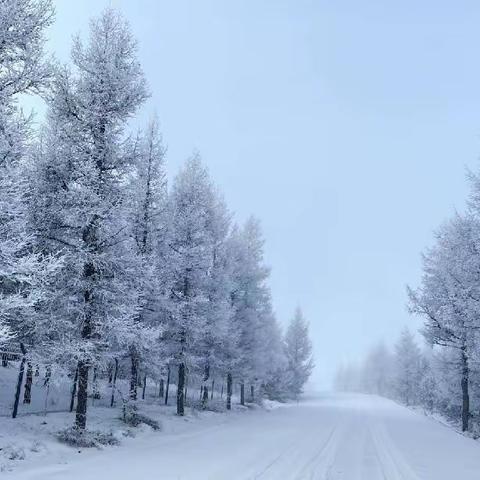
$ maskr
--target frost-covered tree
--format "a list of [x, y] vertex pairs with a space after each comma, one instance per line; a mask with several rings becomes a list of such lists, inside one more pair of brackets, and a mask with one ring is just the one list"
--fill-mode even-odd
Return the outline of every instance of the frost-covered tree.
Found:
[[424, 367], [422, 355], [420, 349], [416, 343], [414, 337], [408, 328], [405, 328], [395, 346], [395, 355], [394, 359], [395, 365], [394, 390], [400, 401], [407, 405], [414, 405], [418, 404], [423, 371]]
[[311, 374], [313, 369], [312, 346], [309, 336], [309, 331], [308, 324], [300, 308], [297, 308], [293, 317], [287, 328], [285, 336], [285, 348], [288, 365], [287, 378], [289, 390], [295, 399], [302, 393], [304, 386]]
[[[262, 323], [262, 317], [263, 313], [271, 314], [270, 293], [267, 283], [269, 268], [264, 265], [264, 242], [258, 220], [251, 216], [242, 228], [234, 228], [229, 242], [230, 256], [232, 264], [232, 290], [230, 295], [233, 312], [232, 320], [238, 332], [238, 355], [236, 365], [232, 371], [227, 374], [228, 383], [232, 383], [232, 375], [240, 384], [241, 391], [244, 392], [246, 383], [252, 387], [259, 386], [265, 381], [264, 375], [267, 366], [263, 363], [265, 359], [262, 355], [264, 337], [261, 335]], [[227, 406], [228, 402], [228, 391], [227, 393]]]
[[170, 283], [170, 311], [164, 328], [163, 341], [168, 344], [170, 361], [178, 367], [177, 398], [177, 415], [184, 415], [186, 375], [198, 369], [200, 360], [200, 342], [207, 324], [207, 314], [209, 307], [209, 274], [212, 264], [212, 242], [210, 228], [211, 214], [214, 202], [213, 185], [198, 155], [194, 155], [184, 166], [173, 182], [172, 191], [170, 195], [170, 226], [167, 240]]
[[456, 215], [453, 219], [445, 224], [437, 233], [436, 244], [424, 257], [424, 272], [421, 285], [416, 291], [410, 291], [410, 305], [411, 311], [424, 317], [425, 323], [423, 334], [429, 343], [456, 352], [455, 368], [458, 375], [458, 385], [462, 393], [462, 430], [468, 430], [470, 417], [470, 389], [472, 362], [477, 347], [476, 332], [478, 325], [478, 309], [480, 298], [480, 275], [479, 234], [480, 230], [478, 222], [472, 215]]
[[27, 147], [31, 138], [30, 118], [24, 116], [18, 105], [19, 94], [38, 93], [44, 88], [50, 73], [50, 66], [44, 59], [45, 29], [51, 24], [53, 17], [53, 9], [50, 0], [5, 0], [0, 3], [0, 342], [9, 339], [15, 334], [24, 341], [29, 332], [27, 328], [34, 315], [36, 305], [48, 296], [48, 287], [49, 275], [55, 268], [57, 261], [35, 249], [33, 237], [26, 227], [25, 199], [32, 193], [24, 173], [24, 164]]
[[212, 202], [210, 206], [209, 219], [206, 226], [209, 240], [210, 264], [207, 274], [206, 293], [208, 300], [206, 307], [204, 329], [200, 341], [199, 348], [200, 364], [202, 379], [202, 404], [205, 409], [209, 396], [209, 380], [214, 381], [215, 376], [222, 379], [231, 367], [232, 360], [236, 355], [237, 335], [232, 320], [233, 311], [230, 298], [232, 280], [231, 275], [231, 264], [228, 257], [228, 236], [230, 232], [230, 214], [223, 198], [215, 188], [212, 192]]
[[160, 310], [164, 309], [162, 276], [160, 272], [164, 265], [159, 266], [159, 262], [164, 262], [164, 245], [167, 229], [167, 185], [164, 164], [165, 151], [159, 131], [157, 118], [153, 118], [144, 133], [138, 136], [131, 153], [134, 159], [134, 174], [132, 184], [132, 211], [131, 226], [140, 268], [137, 278], [139, 293], [138, 305], [139, 309], [135, 320], [137, 334], [129, 348], [131, 363], [130, 388], [130, 399], [137, 400], [137, 382], [140, 368], [152, 371], [154, 366], [160, 367], [161, 363], [159, 345]]
[[361, 370], [362, 377], [360, 381], [362, 391], [369, 393], [387, 397], [391, 397], [393, 390], [392, 384], [393, 376], [394, 362], [392, 353], [387, 347], [384, 342], [380, 342], [371, 349], [367, 355]]
[[35, 166], [37, 190], [32, 221], [47, 250], [64, 252], [66, 258], [62, 272], [58, 275], [56, 301], [48, 305], [45, 317], [51, 317], [50, 325], [55, 325], [52, 346], [56, 357], [66, 356], [77, 364], [78, 376], [76, 428], [85, 429], [89, 368], [101, 363], [109, 349], [131, 344], [135, 336], [134, 319], [138, 309], [138, 286], [135, 280], [138, 273], [138, 264], [129, 232], [127, 181], [132, 172], [132, 160], [123, 147], [125, 124], [147, 97], [144, 77], [136, 57], [136, 45], [124, 20], [112, 10], [108, 10], [91, 22], [89, 39], [86, 45], [77, 37], [72, 48], [72, 68], [57, 68], [49, 100], [48, 122], [39, 150], [40, 161]]

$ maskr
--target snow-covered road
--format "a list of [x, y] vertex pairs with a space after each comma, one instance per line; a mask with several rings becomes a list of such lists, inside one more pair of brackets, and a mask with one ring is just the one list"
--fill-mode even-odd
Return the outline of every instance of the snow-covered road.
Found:
[[240, 480], [247, 479], [294, 480], [311, 479], [336, 480], [478, 480], [480, 476], [480, 443], [462, 436], [442, 424], [383, 399], [369, 396], [334, 394], [312, 397], [299, 404], [279, 408], [269, 412], [257, 411], [234, 416], [220, 425], [180, 434], [154, 434], [133, 440], [124, 446], [90, 454], [77, 456], [63, 465], [46, 465], [15, 473], [11, 477], [20, 480], [80, 480], [107, 479], [124, 480], [157, 478], [162, 479], [196, 479]]

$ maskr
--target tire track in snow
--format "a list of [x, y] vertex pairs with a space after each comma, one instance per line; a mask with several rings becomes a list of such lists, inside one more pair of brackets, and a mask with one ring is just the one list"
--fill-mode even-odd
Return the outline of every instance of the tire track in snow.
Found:
[[341, 428], [338, 424], [333, 427], [325, 441], [315, 453], [303, 466], [293, 479], [298, 480], [303, 480], [319, 478], [317, 474], [318, 469], [321, 468], [323, 476], [321, 478], [328, 480], [328, 476], [333, 466], [335, 454], [337, 450], [338, 440], [337, 442]]
[[267, 473], [268, 473], [271, 468], [283, 458], [284, 458], [286, 454], [291, 451], [292, 447], [294, 447], [296, 443], [296, 442], [291, 443], [287, 448], [283, 449], [281, 453], [279, 454], [264, 467], [262, 471], [256, 474], [252, 479], [257, 480], [261, 478]]
[[404, 458], [402, 454], [394, 444], [390, 436], [386, 431], [384, 425], [377, 425], [369, 426], [370, 435], [375, 448], [375, 454], [377, 459], [383, 476], [383, 480], [421, 480], [411, 468]]

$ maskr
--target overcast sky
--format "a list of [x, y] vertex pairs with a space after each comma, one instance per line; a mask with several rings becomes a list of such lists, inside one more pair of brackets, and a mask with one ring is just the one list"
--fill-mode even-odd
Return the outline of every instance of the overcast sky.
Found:
[[271, 283], [276, 314], [285, 323], [299, 303], [310, 321], [317, 367], [313, 380], [326, 388], [338, 363], [359, 357], [374, 341], [391, 341], [407, 323], [414, 329], [420, 324], [406, 313], [405, 284], [417, 284], [420, 273], [420, 251], [432, 241], [432, 232], [455, 208], [461, 209], [468, 190], [465, 180], [465, 167], [476, 168], [480, 151], [480, 2], [445, 1], [325, 0], [111, 0], [56, 0], [57, 21], [50, 31], [50, 47], [62, 61], [68, 58], [72, 33], [87, 31], [89, 17], [111, 4], [125, 14], [139, 43], [139, 54], [153, 95], [141, 115], [158, 114], [168, 152], [168, 171], [172, 176], [194, 148], [199, 150], [240, 221], [253, 212], [262, 220], [266, 238], [266, 258], [272, 269]]

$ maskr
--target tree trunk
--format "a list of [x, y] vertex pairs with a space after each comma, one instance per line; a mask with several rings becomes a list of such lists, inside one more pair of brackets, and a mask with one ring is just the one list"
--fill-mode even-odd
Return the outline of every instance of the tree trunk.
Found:
[[462, 350], [462, 377], [461, 381], [462, 395], [462, 431], [469, 431], [470, 408], [469, 387], [469, 369], [467, 356], [464, 347]]
[[211, 394], [210, 399], [213, 400], [214, 393], [214, 389], [215, 383], [214, 379], [212, 379], [211, 390]]
[[227, 410], [231, 410], [231, 406], [232, 388], [232, 374], [228, 372], [227, 377]]
[[27, 362], [26, 378], [24, 390], [24, 394], [23, 403], [26, 404], [30, 404], [31, 402], [31, 393], [33, 378], [33, 367], [31, 363], [32, 362]]
[[118, 370], [118, 360], [116, 357], [114, 361], [115, 363], [113, 371], [113, 377], [111, 383], [112, 389], [110, 406], [113, 407], [115, 402], [115, 394], [116, 382]]
[[169, 393], [170, 378], [171, 372], [170, 366], [168, 366], [167, 378], [165, 394], [165, 405], [168, 405]]
[[[88, 390], [89, 362], [86, 358], [80, 358], [77, 367], [78, 373], [77, 402], [75, 422], [75, 429], [82, 430], [86, 429]], [[81, 339], [87, 341], [92, 338], [93, 331], [92, 312], [94, 296], [94, 290], [90, 287], [85, 290], [83, 294], [84, 298], [84, 315], [83, 324], [81, 332]], [[82, 232], [82, 237], [86, 246], [93, 251], [96, 249], [96, 223], [99, 217], [95, 216]], [[84, 270], [83, 274], [87, 284], [91, 284], [97, 272], [95, 265], [91, 260], [84, 264]]]
[[20, 343], [20, 347], [22, 351], [23, 355], [20, 365], [19, 375], [18, 376], [15, 396], [14, 405], [12, 413], [12, 418], [16, 418], [18, 412], [18, 408], [20, 397], [22, 383], [24, 374], [26, 358], [26, 350], [23, 344], [24, 343]]
[[224, 389], [224, 384], [222, 380], [221, 393], [221, 399], [223, 399]]
[[110, 387], [112, 386], [113, 378], [113, 370], [114, 368], [110, 362], [108, 370], [108, 386]]
[[240, 385], [240, 403], [243, 407], [245, 404], [245, 386], [243, 382]]
[[178, 367], [178, 372], [177, 395], [177, 415], [184, 416], [184, 409], [185, 397], [184, 399], [185, 391], [184, 393], [185, 387], [185, 365], [182, 361]]
[[131, 353], [131, 366], [130, 389], [130, 399], [135, 401], [137, 398], [137, 394], [138, 372], [138, 362], [136, 353], [134, 348], [132, 346]]
[[254, 400], [254, 385], [251, 385], [250, 388], [250, 400], [253, 404]]
[[93, 399], [99, 399], [101, 398], [99, 388], [98, 388], [97, 369], [95, 368], [94, 367], [93, 372], [92, 388], [93, 392], [92, 393]]
[[74, 406], [75, 397], [77, 392], [78, 371], [78, 366], [77, 369], [75, 371], [74, 379], [72, 387], [71, 396], [70, 408], [70, 412], [73, 412]]
[[47, 365], [46, 367], [44, 381], [44, 387], [48, 387], [50, 383], [51, 375], [52, 371], [51, 369], [51, 365]]
[[208, 400], [208, 387], [205, 385], [203, 388], [202, 404], [202, 408], [205, 409], [207, 408]]
[[159, 397], [162, 398], [164, 397], [164, 382], [163, 378], [161, 379], [160, 380], [159, 393]]
[[147, 377], [148, 376], [144, 375], [143, 382], [142, 396], [142, 400], [145, 400], [146, 386], [147, 381]]
[[78, 384], [77, 403], [75, 425], [76, 429], [84, 430], [86, 427], [87, 405], [89, 368], [88, 363], [82, 360], [78, 362]]
[[209, 397], [208, 394], [208, 390], [207, 381], [209, 380], [210, 376], [210, 366], [207, 362], [204, 368], [203, 382], [200, 395], [201, 404], [203, 409], [206, 409], [208, 402]]

